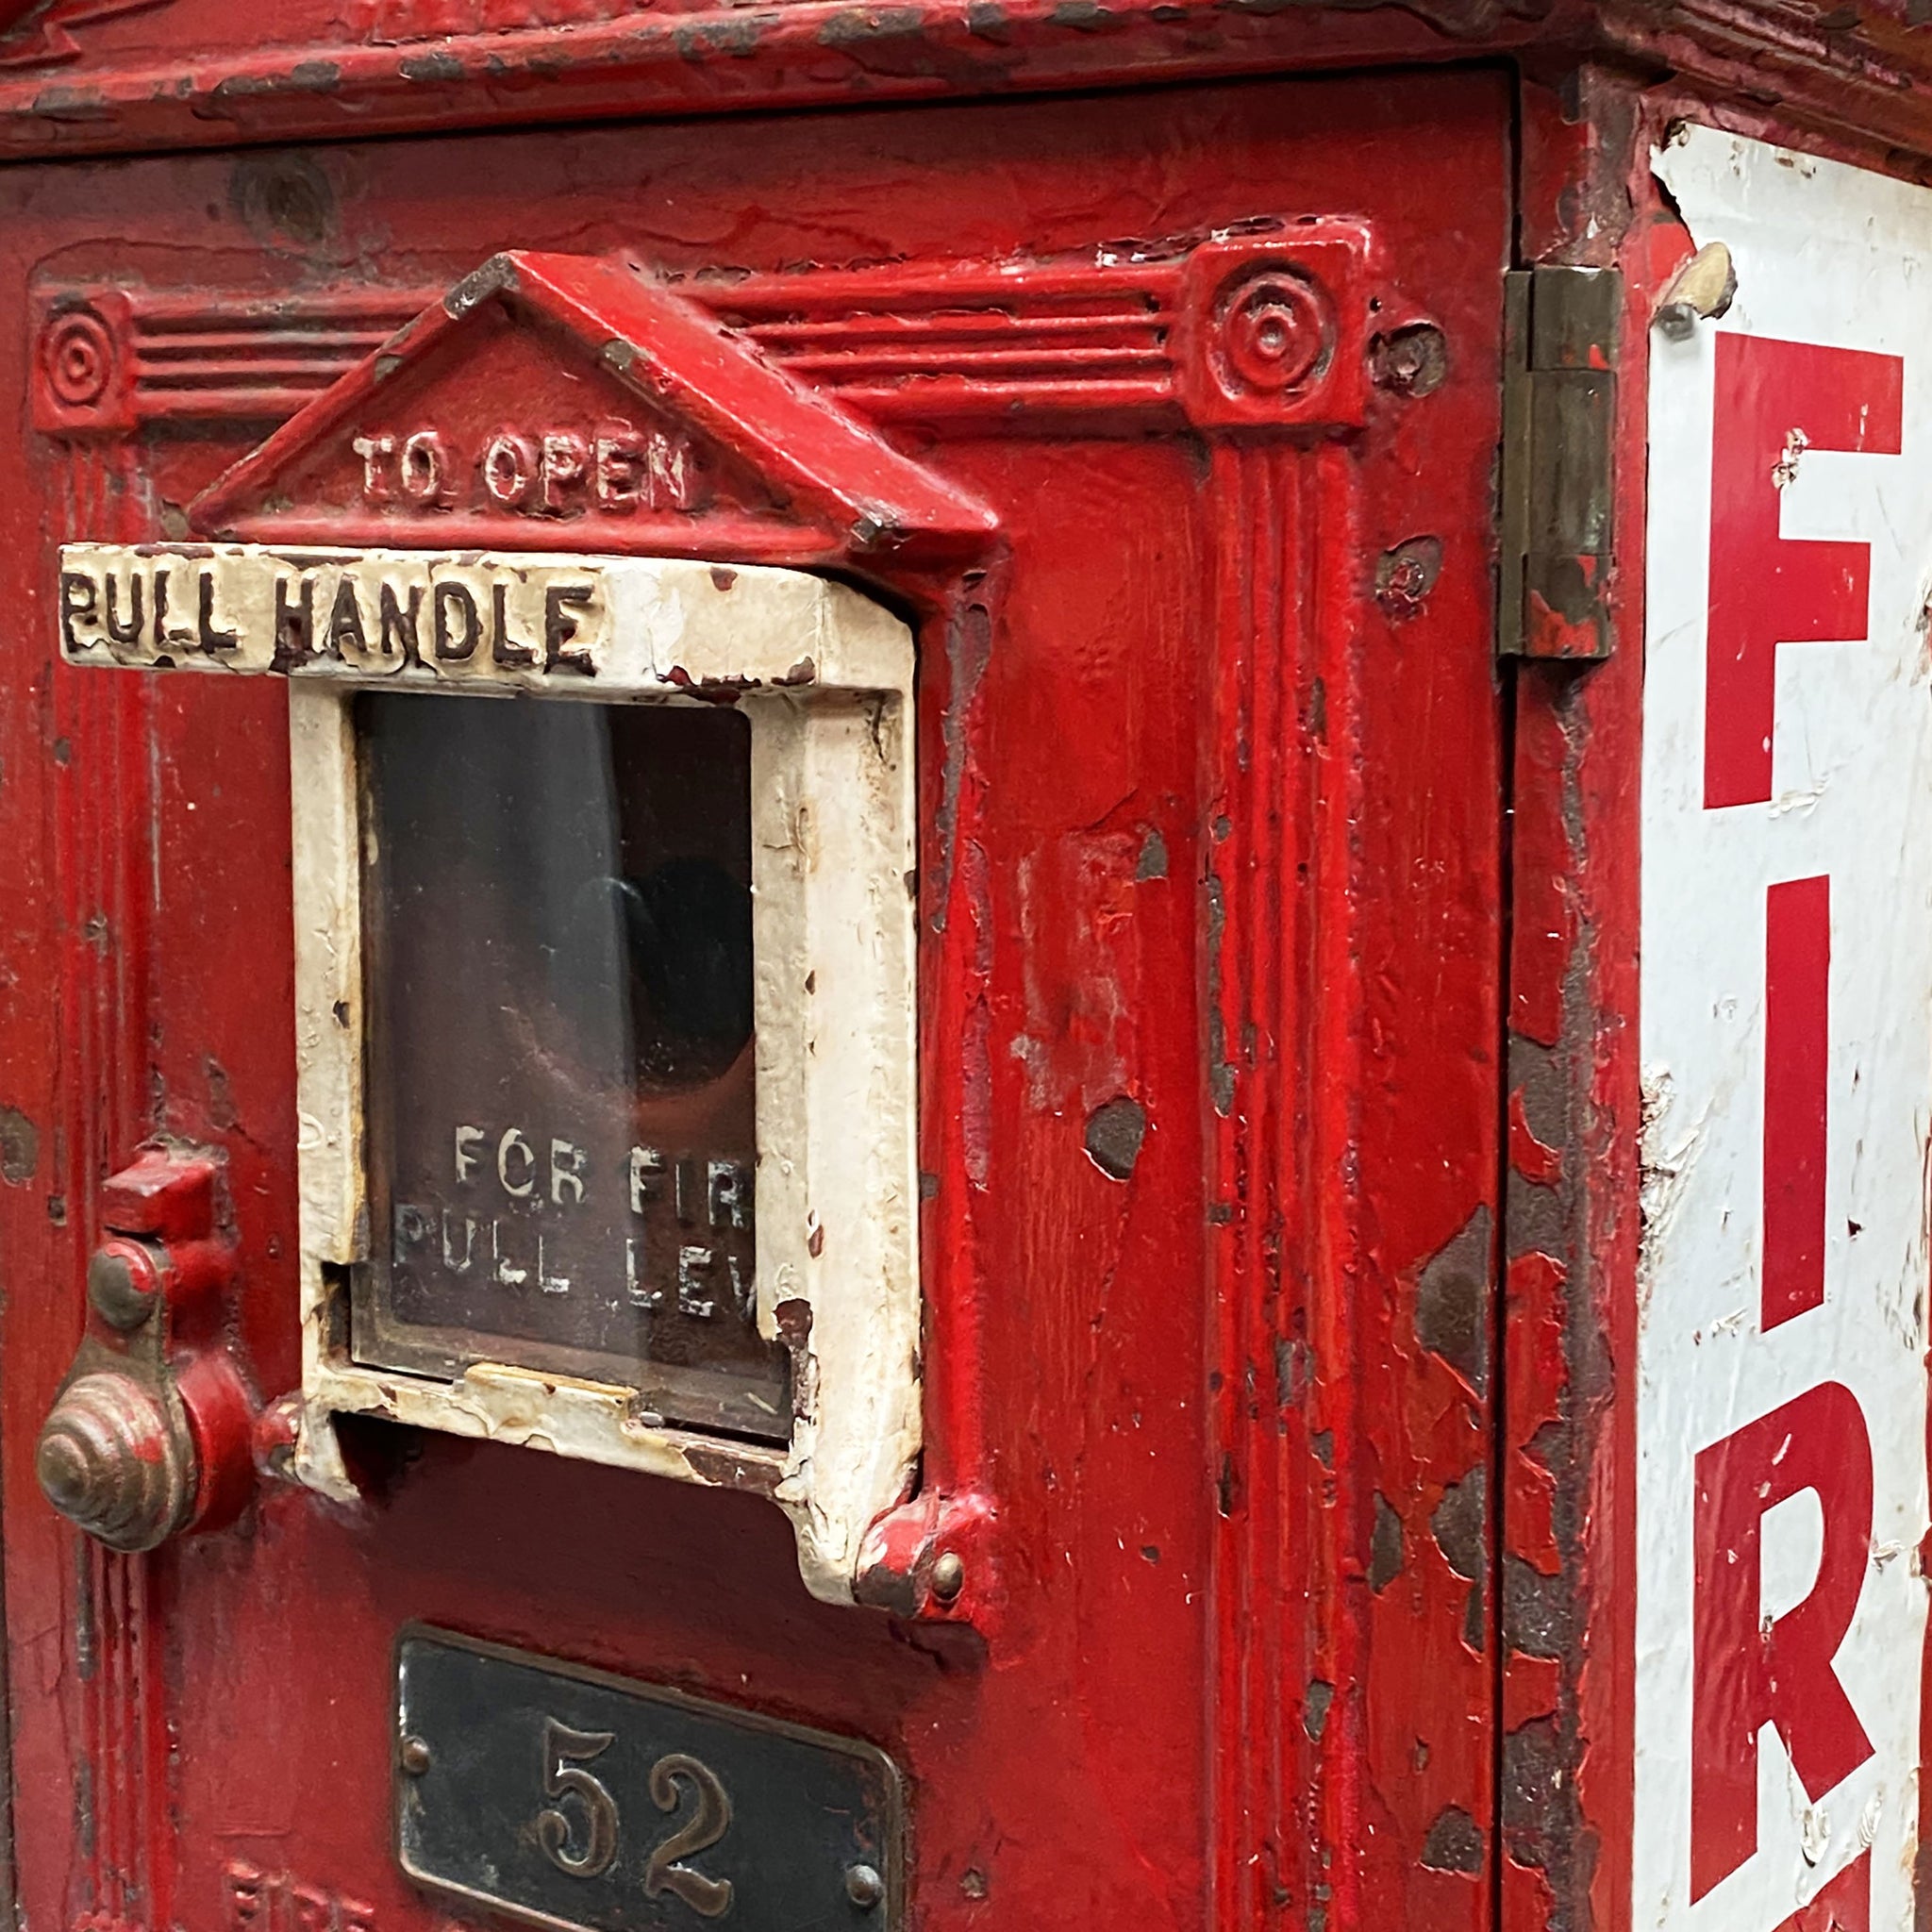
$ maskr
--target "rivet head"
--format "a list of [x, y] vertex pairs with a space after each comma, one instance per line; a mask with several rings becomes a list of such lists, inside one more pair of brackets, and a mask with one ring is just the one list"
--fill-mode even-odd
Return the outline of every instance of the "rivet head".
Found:
[[879, 1872], [870, 1864], [855, 1863], [846, 1870], [845, 1884], [848, 1897], [855, 1906], [866, 1910], [874, 1909], [883, 1901], [885, 1894], [884, 1881]]
[[432, 1761], [430, 1746], [421, 1736], [409, 1735], [403, 1739], [398, 1752], [403, 1772], [412, 1776], [421, 1776], [430, 1769]]
[[154, 1395], [128, 1374], [106, 1370], [81, 1376], [64, 1391], [43, 1426], [36, 1452], [36, 1475], [49, 1503], [75, 1524], [108, 1546], [125, 1551], [151, 1550], [177, 1527], [192, 1498], [194, 1476], [191, 1456]]
[[158, 1306], [159, 1287], [153, 1265], [144, 1255], [117, 1247], [104, 1247], [91, 1258], [88, 1274], [89, 1301], [103, 1321], [118, 1331], [129, 1332], [144, 1324]]
[[941, 1554], [934, 1562], [931, 1577], [931, 1588], [934, 1595], [945, 1603], [958, 1598], [963, 1588], [965, 1577], [963, 1561], [957, 1552], [947, 1551]]

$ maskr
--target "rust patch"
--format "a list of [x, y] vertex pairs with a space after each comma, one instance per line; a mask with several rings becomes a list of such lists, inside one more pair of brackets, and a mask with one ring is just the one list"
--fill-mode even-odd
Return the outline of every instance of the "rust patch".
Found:
[[1227, 1056], [1226, 1029], [1221, 1004], [1223, 985], [1222, 949], [1226, 928], [1225, 896], [1219, 875], [1210, 873], [1203, 881], [1208, 967], [1208, 1080], [1211, 1103], [1217, 1115], [1225, 1120], [1233, 1112], [1237, 1070]]
[[24, 1186], [31, 1181], [37, 1170], [40, 1148], [39, 1130], [31, 1120], [16, 1108], [0, 1108], [0, 1179], [9, 1185]]
[[879, 1563], [861, 1573], [855, 1581], [854, 1595], [859, 1604], [907, 1617], [914, 1616], [920, 1607], [923, 1592], [917, 1576], [910, 1572], [898, 1569], [889, 1563]]
[[756, 54], [771, 20], [767, 14], [753, 14], [740, 18], [678, 25], [672, 30], [672, 41], [681, 59], [699, 64], [714, 53], [741, 58]]
[[1124, 1182], [1131, 1177], [1147, 1131], [1147, 1117], [1143, 1107], [1124, 1094], [1102, 1104], [1089, 1118], [1085, 1137], [1086, 1151], [1095, 1165], [1112, 1180]]
[[33, 98], [29, 111], [36, 117], [61, 124], [107, 123], [112, 119], [112, 109], [105, 94], [96, 87], [53, 85], [41, 90]]
[[932, 924], [935, 932], [945, 932], [948, 914], [948, 900], [957, 859], [956, 842], [968, 761], [967, 723], [979, 686], [991, 658], [992, 632], [991, 609], [986, 602], [976, 598], [957, 608], [948, 627], [945, 642], [951, 686], [940, 726], [943, 751], [941, 798], [935, 813], [935, 827], [941, 859], [939, 890], [935, 897]]
[[[515, 261], [505, 252], [493, 256], [453, 287], [444, 296], [443, 309], [450, 318], [459, 320], [483, 302], [498, 294], [515, 291], [520, 284]], [[626, 371], [638, 356], [634, 345], [619, 339], [606, 344], [601, 352], [604, 359], [621, 372]], [[400, 351], [409, 331], [407, 327], [391, 340], [390, 348]]]
[[1589, 839], [1579, 774], [1589, 744], [1590, 713], [1574, 679], [1551, 672], [1525, 686], [1534, 700], [1520, 708], [1517, 841], [1516, 998], [1508, 1050], [1509, 1150], [1505, 1302], [1512, 1352], [1501, 1494], [1507, 1532], [1497, 1585], [1505, 1706], [1518, 1724], [1505, 1739], [1501, 1802], [1506, 1856], [1538, 1879], [1518, 1881], [1537, 1914], [1561, 1932], [1587, 1932], [1599, 1845], [1577, 1795], [1578, 1772], [1591, 1748], [1578, 1694], [1590, 1591], [1583, 1580], [1594, 1470], [1613, 1380], [1592, 1282], [1594, 1264], [1589, 1238], [1591, 1085], [1597, 1068], [1592, 959], [1598, 933], [1582, 914], [1574, 881], [1589, 874]]
[[1370, 1553], [1367, 1574], [1372, 1591], [1378, 1594], [1401, 1573], [1405, 1558], [1404, 1532], [1400, 1516], [1381, 1492], [1377, 1491], [1374, 1498], [1374, 1521], [1371, 1535]]
[[812, 1307], [809, 1302], [799, 1296], [778, 1302], [774, 1311], [774, 1319], [783, 1344], [795, 1353], [802, 1353], [808, 1348], [812, 1323]]
[[1274, 1345], [1275, 1394], [1277, 1406], [1283, 1408], [1296, 1407], [1302, 1402], [1313, 1378], [1314, 1355], [1311, 1345], [1300, 1338], [1278, 1337]]
[[1452, 1806], [1441, 1812], [1430, 1826], [1421, 1856], [1421, 1862], [1429, 1869], [1471, 1874], [1480, 1874], [1484, 1864], [1484, 1839], [1473, 1817], [1464, 1809]]
[[724, 1448], [692, 1441], [681, 1445], [686, 1462], [702, 1481], [770, 1496], [782, 1479], [782, 1471], [764, 1460], [744, 1458]]
[[1128, 20], [1113, 10], [1101, 7], [1096, 0], [1059, 0], [1051, 16], [1053, 25], [1082, 32], [1095, 32], [1128, 24]]
[[1319, 1742], [1323, 1737], [1334, 1694], [1334, 1685], [1317, 1678], [1308, 1684], [1305, 1697], [1303, 1712], [1303, 1728], [1311, 1741]]
[[73, 1797], [76, 1844], [85, 1856], [92, 1858], [95, 1853], [98, 1823], [95, 1799], [93, 1764], [84, 1750], [75, 1757], [73, 1772], [74, 1793]]
[[310, 159], [296, 154], [249, 155], [237, 164], [230, 185], [230, 202], [235, 214], [258, 240], [271, 246], [311, 247], [325, 241], [336, 225], [335, 192], [326, 175]]
[[1418, 1341], [1457, 1373], [1478, 1398], [1488, 1398], [1490, 1376], [1489, 1312], [1492, 1231], [1492, 1213], [1486, 1204], [1479, 1206], [1461, 1229], [1425, 1263], [1418, 1279], [1414, 1324]]
[[1431, 1532], [1450, 1569], [1462, 1579], [1474, 1582], [1481, 1577], [1486, 1568], [1488, 1496], [1488, 1469], [1480, 1463], [1460, 1480], [1448, 1486], [1431, 1517]]
[[811, 1351], [812, 1305], [802, 1297], [791, 1297], [777, 1303], [773, 1313], [779, 1340], [788, 1352], [791, 1366], [791, 1399], [794, 1415], [811, 1414], [817, 1398], [817, 1361]]
[[208, 1122], [217, 1132], [233, 1132], [240, 1124], [241, 1116], [234, 1101], [230, 1080], [225, 1069], [211, 1055], [204, 1058], [204, 1069], [208, 1090]]
[[1503, 1567], [1503, 1631], [1507, 1647], [1533, 1657], [1564, 1660], [1572, 1656], [1574, 1616], [1574, 1597], [1566, 1579], [1560, 1575], [1546, 1575], [1512, 1553], [1505, 1556]]
[[405, 79], [418, 83], [459, 80], [464, 76], [465, 69], [461, 59], [450, 53], [437, 52], [420, 56], [409, 57], [400, 60], [398, 71]]
[[917, 7], [902, 6], [871, 9], [850, 8], [834, 15], [822, 25], [817, 38], [821, 45], [830, 48], [863, 48], [877, 41], [917, 38], [924, 20]]
[[[1574, 1754], [1562, 1743], [1555, 1719], [1538, 1719], [1506, 1735], [1503, 1746], [1500, 1800], [1506, 1851], [1515, 1864], [1545, 1873], [1561, 1899], [1583, 1897], [1596, 1862], [1596, 1835], [1586, 1826], [1569, 1769]], [[1560, 1932], [1569, 1932], [1570, 1915], [1559, 1907], [1549, 1923]]]

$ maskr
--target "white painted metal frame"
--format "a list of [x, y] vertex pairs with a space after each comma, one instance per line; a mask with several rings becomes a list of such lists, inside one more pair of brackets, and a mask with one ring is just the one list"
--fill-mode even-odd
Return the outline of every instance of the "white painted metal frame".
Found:
[[[821, 1597], [849, 1601], [866, 1526], [905, 1493], [919, 1445], [912, 639], [904, 625], [857, 591], [799, 572], [641, 558], [276, 550], [257, 544], [155, 549], [78, 545], [62, 552], [63, 643], [70, 661], [289, 675], [304, 1358], [296, 1474], [323, 1492], [350, 1490], [333, 1418], [360, 1413], [695, 1481], [770, 1489], [793, 1520], [806, 1582]], [[730, 690], [751, 723], [757, 1125], [757, 1313], [761, 1334], [793, 1339], [794, 1419], [789, 1449], [741, 1443], [643, 1421], [632, 1390], [484, 1362], [452, 1381], [356, 1365], [346, 1350], [348, 1267], [369, 1258], [371, 1236], [363, 1141], [360, 808], [350, 700], [372, 685], [600, 701], [690, 702], [691, 690]], [[463, 661], [438, 662], [425, 627], [440, 585], [460, 586], [483, 613], [498, 590], [535, 661], [493, 661], [486, 641]], [[125, 630], [131, 575], [162, 573], [175, 633], [115, 640], [101, 620], [110, 577]], [[315, 588], [316, 652], [292, 662], [275, 649], [277, 582], [286, 604], [305, 582]], [[402, 608], [418, 592], [425, 633], [418, 651], [378, 650], [373, 610], [384, 583]], [[371, 621], [328, 645], [323, 625], [347, 572]], [[545, 670], [545, 622], [561, 608], [568, 635]], [[193, 641], [202, 611], [208, 634], [235, 640], [212, 653]]]

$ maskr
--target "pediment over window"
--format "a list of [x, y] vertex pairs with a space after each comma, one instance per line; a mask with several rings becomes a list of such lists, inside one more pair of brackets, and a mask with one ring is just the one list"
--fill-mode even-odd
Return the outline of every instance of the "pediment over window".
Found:
[[993, 535], [991, 513], [829, 400], [767, 362], [758, 349], [645, 272], [605, 258], [513, 251], [492, 258], [306, 407], [192, 503], [190, 520], [203, 536], [258, 541], [384, 544], [406, 548], [576, 549], [887, 571], [969, 557]]

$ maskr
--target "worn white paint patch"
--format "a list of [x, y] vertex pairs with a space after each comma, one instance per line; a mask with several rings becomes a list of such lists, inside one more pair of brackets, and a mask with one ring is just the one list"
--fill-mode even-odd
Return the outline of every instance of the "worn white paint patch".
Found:
[[798, 571], [665, 559], [536, 554], [460, 555], [251, 545], [153, 546], [76, 543], [62, 547], [58, 618], [62, 652], [70, 662], [225, 673], [276, 672], [299, 678], [450, 690], [524, 690], [582, 699], [670, 693], [691, 687], [893, 690], [904, 650], [905, 627], [856, 591]]
[[301, 1306], [305, 1416], [293, 1460], [296, 1473], [312, 1486], [345, 1501], [353, 1493], [324, 1393], [338, 1328], [336, 1296], [345, 1286], [332, 1272], [366, 1257], [368, 1218], [363, 1163], [364, 1121], [362, 1032], [361, 913], [357, 759], [349, 709], [337, 691], [301, 686], [290, 691], [291, 882], [294, 920], [297, 1144], [301, 1257]]
[[[916, 860], [910, 633], [857, 591], [801, 573], [656, 559], [299, 551], [233, 545], [173, 550], [75, 544], [62, 553], [61, 641], [70, 662], [290, 675], [306, 1407], [294, 1467], [313, 1487], [342, 1496], [349, 1487], [331, 1418], [359, 1412], [705, 1483], [731, 1483], [773, 1492], [794, 1520], [805, 1580], [821, 1597], [850, 1599], [866, 1527], [904, 1495], [920, 1447], [913, 873]], [[793, 1343], [795, 1416], [790, 1450], [779, 1452], [650, 1423], [631, 1390], [487, 1363], [450, 1382], [356, 1365], [344, 1350], [345, 1265], [365, 1258], [370, 1239], [362, 1146], [359, 808], [350, 704], [356, 688], [397, 683], [483, 693], [520, 690], [583, 700], [679, 702], [690, 688], [731, 688], [751, 724], [758, 1176], [758, 1317], [763, 1334]], [[391, 652], [380, 648], [384, 602], [392, 615]]]
[[[1774, 1932], [1829, 1884], [1870, 1892], [1873, 1932], [1911, 1925], [1925, 1585], [1914, 1555], [1926, 1529], [1925, 1174], [1932, 1094], [1932, 714], [1924, 658], [1924, 589], [1932, 559], [1932, 192], [1710, 130], [1691, 129], [1656, 161], [1697, 243], [1728, 246], [1739, 288], [1724, 318], [1652, 338], [1642, 846], [1641, 1052], [1649, 1108], [1637, 1401], [1639, 1465], [1632, 1924], [1685, 1932]], [[1827, 1790], [1806, 1790], [1781, 1722], [1757, 1731], [1756, 1791], [1733, 1858], [1711, 1793], [1709, 1712], [1755, 1711], [1748, 1690], [1710, 1698], [1723, 1660], [1699, 1631], [1698, 1607], [1751, 1557], [1743, 1537], [1707, 1538], [1707, 1575], [1698, 1575], [1698, 1459], [1762, 1419], [1835, 1384], [1849, 1391], [1868, 1431], [1874, 1481], [1870, 1521], [1834, 1522], [1817, 1483], [1782, 1501], [1777, 1458], [1805, 1448], [1773, 1444], [1743, 1508], [1763, 1537], [1753, 1618], [1760, 1639], [1816, 1590], [1826, 1538], [1844, 1537], [1863, 1579], [1829, 1667], [1868, 1745]], [[1821, 430], [1818, 397], [1795, 379], [1768, 391], [1784, 438], [1761, 461], [1772, 534], [1869, 545], [1869, 598], [1859, 637], [1777, 644], [1771, 764], [1762, 798], [1707, 804], [1710, 605], [1741, 591], [1731, 498], [1712, 489], [1737, 424], [1724, 420], [1719, 341], [1729, 334], [1903, 358], [1898, 435], [1874, 430], [1863, 450]], [[1767, 894], [1774, 885], [1829, 878], [1822, 1302], [1777, 1321], [1766, 1302]], [[1801, 1761], [1832, 1724], [1794, 1671]], [[1774, 600], [1805, 605], [1796, 579], [1774, 578]], [[1831, 1458], [1825, 1488], [1857, 1457]]]

